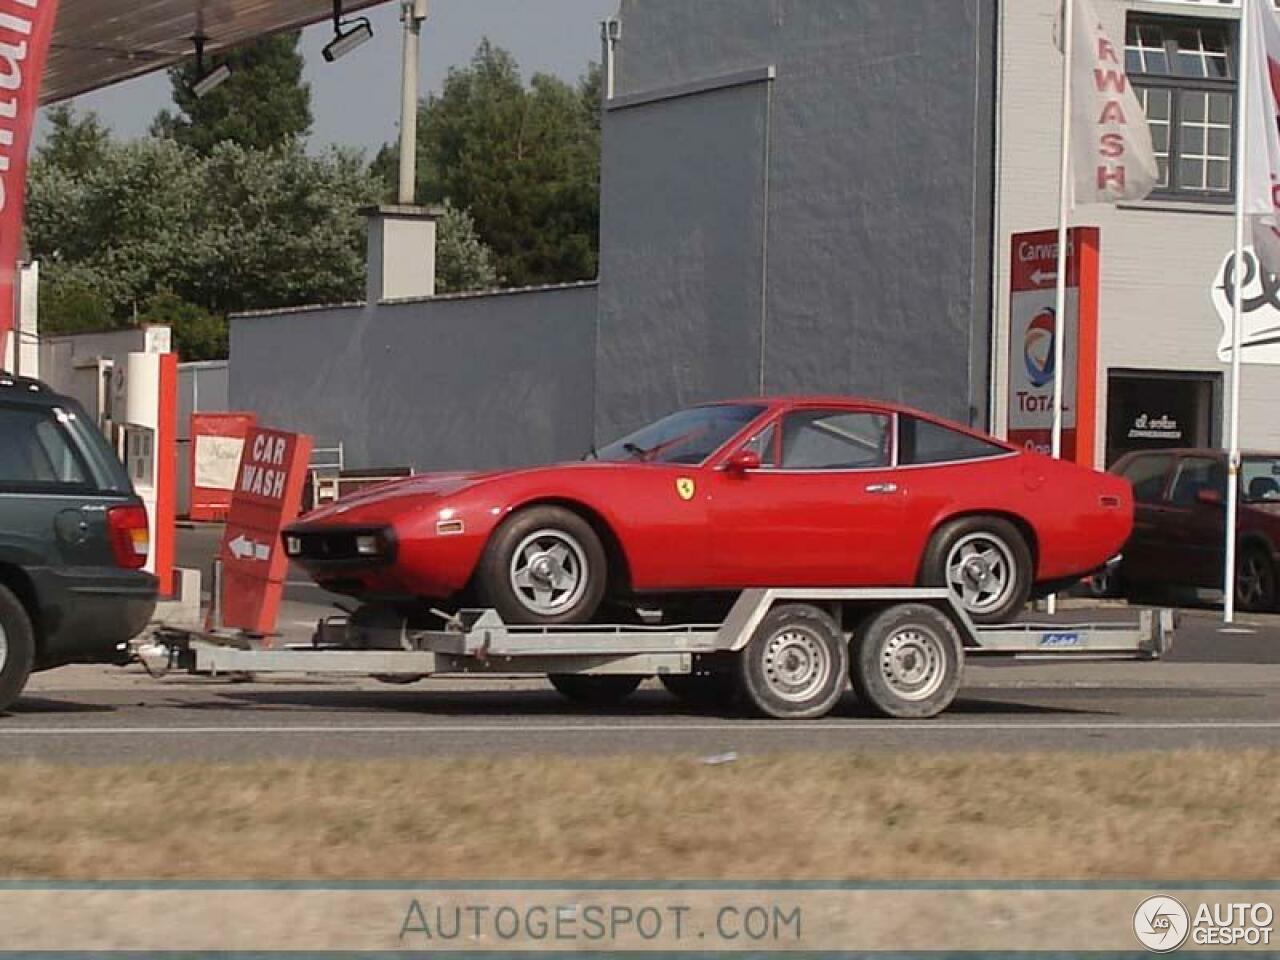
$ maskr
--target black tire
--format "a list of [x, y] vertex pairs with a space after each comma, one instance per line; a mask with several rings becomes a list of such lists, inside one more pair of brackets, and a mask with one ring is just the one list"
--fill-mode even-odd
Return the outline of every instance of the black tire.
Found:
[[1119, 567], [1111, 567], [1099, 571], [1087, 578], [1086, 589], [1089, 596], [1098, 599], [1115, 599], [1125, 597], [1125, 586]]
[[[942, 526], [932, 537], [926, 550], [922, 568], [921, 584], [925, 586], [948, 586], [955, 592], [961, 605], [976, 624], [1006, 623], [1016, 617], [1025, 606], [1032, 590], [1034, 573], [1031, 551], [1024, 537], [1014, 525], [1003, 518], [987, 516], [972, 516], [957, 519]], [[957, 574], [973, 591], [971, 595], [954, 583], [947, 569], [959, 565], [965, 568]], [[973, 558], [984, 558], [987, 553], [995, 553], [995, 560], [965, 561], [964, 550], [974, 550]]]
[[14, 593], [5, 586], [0, 585], [0, 712], [7, 711], [22, 693], [34, 664], [35, 652], [34, 628], [26, 609]]
[[550, 674], [548, 678], [555, 689], [568, 700], [585, 705], [601, 707], [614, 705], [632, 694], [642, 682], [643, 677], [630, 675]]
[[955, 624], [943, 612], [924, 604], [899, 604], [880, 612], [863, 625], [854, 640], [851, 662], [851, 679], [856, 694], [865, 705], [881, 716], [902, 719], [918, 719], [935, 717], [950, 705], [959, 689], [964, 658], [963, 643]]
[[[476, 583], [481, 604], [495, 608], [506, 623], [546, 625], [584, 623], [595, 615], [605, 594], [608, 575], [606, 554], [597, 534], [586, 520], [570, 510], [555, 506], [538, 506], [519, 511], [506, 520], [493, 535], [478, 565]], [[515, 579], [521, 575], [520, 562], [525, 564], [527, 586], [518, 587]], [[561, 582], [574, 584], [557, 596]]]
[[810, 719], [824, 716], [835, 707], [846, 689], [849, 654], [847, 641], [831, 616], [819, 608], [805, 604], [784, 604], [773, 608], [765, 617], [738, 658], [738, 684], [748, 705], [758, 714], [779, 719]]
[[660, 674], [659, 680], [669, 693], [686, 705], [700, 709], [721, 709], [733, 706], [739, 696], [739, 687], [736, 676], [729, 670], [697, 670], [689, 674]]
[[1276, 566], [1266, 550], [1258, 544], [1247, 544], [1242, 547], [1237, 565], [1235, 584], [1237, 606], [1244, 611], [1262, 613], [1276, 611], [1278, 596]]

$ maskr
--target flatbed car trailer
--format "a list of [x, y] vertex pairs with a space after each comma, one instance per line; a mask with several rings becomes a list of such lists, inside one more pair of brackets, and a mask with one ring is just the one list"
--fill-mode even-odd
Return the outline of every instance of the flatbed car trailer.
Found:
[[582, 703], [606, 704], [628, 696], [645, 678], [657, 676], [676, 697], [699, 705], [743, 704], [756, 714], [783, 719], [818, 718], [832, 710], [850, 683], [861, 701], [876, 714], [896, 718], [928, 718], [943, 712], [955, 698], [968, 657], [1009, 657], [1063, 660], [1098, 659], [1156, 660], [1171, 648], [1176, 621], [1173, 612], [1144, 610], [1125, 622], [975, 625], [946, 588], [862, 589], [750, 589], [742, 592], [723, 621], [715, 624], [530, 626], [505, 624], [494, 610], [465, 610], [441, 617], [441, 629], [413, 629], [390, 613], [363, 607], [350, 616], [321, 620], [309, 644], [267, 649], [242, 635], [159, 628], [149, 640], [149, 659], [167, 668], [208, 675], [290, 673], [369, 676], [395, 684], [442, 676], [547, 675], [562, 694]]

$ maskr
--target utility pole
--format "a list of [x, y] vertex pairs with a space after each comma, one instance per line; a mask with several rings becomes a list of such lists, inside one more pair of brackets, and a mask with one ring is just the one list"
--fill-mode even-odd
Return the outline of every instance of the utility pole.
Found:
[[420, 41], [421, 26], [427, 15], [427, 0], [402, 0], [401, 16], [404, 27], [402, 54], [402, 81], [400, 130], [398, 203], [408, 205], [415, 204], [416, 195], [416, 158]]

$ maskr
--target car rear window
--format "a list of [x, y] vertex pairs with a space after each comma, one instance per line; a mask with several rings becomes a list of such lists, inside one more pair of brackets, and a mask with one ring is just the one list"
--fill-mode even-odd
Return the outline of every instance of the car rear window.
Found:
[[1012, 451], [995, 443], [914, 416], [902, 415], [899, 419], [899, 463], [905, 465], [923, 465], [988, 458], [1007, 454]]
[[88, 469], [52, 411], [46, 408], [0, 407], [0, 485], [8, 487], [86, 486], [90, 483]]
[[1241, 482], [1244, 499], [1250, 502], [1273, 502], [1280, 501], [1280, 456], [1273, 457], [1247, 457], [1243, 460], [1241, 468]]
[[1119, 474], [1129, 481], [1133, 487], [1135, 500], [1140, 503], [1155, 503], [1162, 499], [1169, 470], [1174, 458], [1170, 455], [1145, 455], [1136, 457], [1123, 466]]

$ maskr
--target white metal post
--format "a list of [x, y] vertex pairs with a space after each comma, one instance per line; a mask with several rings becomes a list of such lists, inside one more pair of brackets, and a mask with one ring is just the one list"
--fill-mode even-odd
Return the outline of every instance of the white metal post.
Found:
[[403, 23], [401, 112], [400, 125], [398, 203], [412, 205], [416, 197], [416, 155], [419, 76], [420, 36], [421, 25], [426, 15], [426, 0], [404, 0], [401, 10]]
[[[1232, 320], [1231, 383], [1229, 410], [1229, 447], [1225, 528], [1225, 558], [1223, 578], [1224, 602], [1224, 621], [1231, 624], [1235, 618], [1235, 577], [1237, 546], [1238, 485], [1241, 454], [1239, 434], [1240, 405], [1242, 305], [1246, 274], [1244, 256], [1246, 218], [1245, 197], [1247, 178], [1247, 126], [1249, 97], [1255, 92], [1250, 89], [1250, 0], [1242, 0], [1239, 31], [1237, 119], [1236, 142], [1236, 193]], [[1258, 262], [1256, 269], [1263, 269]]]
[[[1072, 67], [1075, 0], [1064, 0], [1061, 22], [1063, 54], [1061, 116], [1060, 126], [1062, 133], [1060, 155], [1057, 257], [1053, 346], [1053, 386], [1051, 450], [1053, 458], [1060, 458], [1062, 454], [1063, 413], [1065, 376], [1066, 302], [1069, 230], [1068, 225], [1071, 197], [1070, 164], [1072, 92]], [[1048, 613], [1056, 613], [1056, 594], [1048, 597]]]

